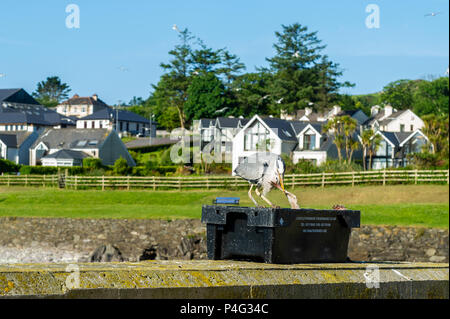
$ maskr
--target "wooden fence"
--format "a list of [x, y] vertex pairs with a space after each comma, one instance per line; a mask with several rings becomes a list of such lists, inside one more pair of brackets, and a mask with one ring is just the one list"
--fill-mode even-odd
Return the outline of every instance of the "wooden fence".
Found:
[[[169, 177], [150, 176], [146, 177], [126, 176], [97, 176], [43, 175], [5, 175], [0, 177], [0, 185], [13, 186], [27, 186], [60, 187], [72, 189], [138, 189], [150, 189], [154, 190], [169, 189], [189, 189], [202, 188], [202, 189], [247, 187], [248, 183], [239, 177], [229, 176], [203, 176], [193, 177], [189, 176]], [[285, 186], [293, 188], [297, 186], [321, 186], [345, 184], [354, 186], [361, 184], [382, 184], [380, 185], [407, 183], [407, 184], [432, 183], [449, 184], [449, 170], [380, 170], [378, 171], [346, 172], [338, 173], [294, 174], [285, 175]]]

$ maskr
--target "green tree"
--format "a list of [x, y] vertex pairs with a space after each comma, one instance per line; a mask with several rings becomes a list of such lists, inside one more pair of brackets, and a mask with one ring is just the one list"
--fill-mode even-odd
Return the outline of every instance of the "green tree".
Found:
[[353, 152], [359, 147], [359, 143], [353, 139], [356, 130], [357, 124], [356, 120], [346, 115], [344, 116], [339, 116], [335, 117], [330, 120], [324, 125], [322, 129], [324, 133], [332, 135], [334, 138], [333, 142], [337, 148], [339, 163], [342, 164], [342, 150], [344, 149], [348, 164], [350, 163], [353, 155]]
[[383, 103], [392, 105], [395, 108], [400, 110], [412, 108], [414, 101], [413, 95], [413, 91], [417, 84], [417, 82], [406, 79], [402, 79], [390, 83], [384, 87], [380, 98]]
[[369, 149], [371, 148], [373, 141], [374, 136], [375, 138], [375, 132], [371, 129], [367, 129], [363, 131], [360, 137], [361, 137], [361, 143], [363, 151], [363, 167], [365, 171], [366, 169], [366, 159], [368, 155]]
[[59, 77], [55, 76], [47, 77], [47, 79], [38, 83], [36, 91], [31, 94], [35, 97], [38, 102], [43, 105], [47, 107], [53, 107], [58, 105], [62, 100], [67, 99], [68, 95], [71, 90], [69, 86], [65, 83], [62, 83]]
[[432, 145], [432, 153], [442, 155], [442, 157], [448, 157], [449, 153], [449, 118], [446, 116], [439, 116], [434, 114], [430, 114], [422, 117], [424, 124], [423, 133], [427, 136], [429, 140]]
[[418, 83], [417, 90], [413, 93], [414, 101], [414, 105], [413, 110], [416, 114], [420, 116], [430, 114], [435, 114], [441, 116], [448, 116], [449, 112], [449, 77], [441, 77], [430, 81], [422, 81]]
[[317, 38], [317, 32], [309, 32], [307, 27], [297, 23], [290, 25], [282, 25], [282, 32], [275, 32], [277, 40], [274, 46], [276, 53], [274, 57], [267, 59], [270, 66], [269, 71], [274, 74], [270, 89], [272, 106], [280, 115], [281, 110], [291, 113], [299, 109], [305, 108], [310, 103], [316, 103], [320, 107], [324, 107], [326, 103], [333, 101], [340, 87], [350, 85], [349, 83], [340, 83], [337, 79], [342, 73], [338, 70], [338, 65], [330, 61], [327, 56], [321, 53], [326, 46]]
[[217, 116], [217, 111], [228, 107], [229, 103], [226, 97], [225, 87], [221, 81], [211, 72], [203, 75], [196, 76], [193, 80], [187, 91], [188, 97], [184, 107], [187, 121], [190, 121], [204, 117], [209, 118]]

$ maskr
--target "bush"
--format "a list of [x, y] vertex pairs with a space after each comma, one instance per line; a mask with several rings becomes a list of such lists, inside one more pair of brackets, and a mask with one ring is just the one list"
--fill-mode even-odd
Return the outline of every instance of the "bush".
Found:
[[128, 165], [127, 161], [122, 157], [121, 157], [115, 161], [113, 168], [113, 173], [116, 175], [127, 175], [130, 170], [130, 168]]
[[86, 168], [97, 169], [104, 168], [104, 166], [101, 160], [97, 158], [84, 158], [83, 161], [83, 167]]
[[345, 162], [339, 163], [339, 161], [335, 160], [329, 160], [319, 166], [320, 173], [321, 172], [343, 172], [358, 171], [362, 171], [363, 167], [362, 166], [358, 164], [353, 162], [349, 164]]
[[15, 173], [19, 171], [20, 165], [18, 165], [13, 162], [6, 159], [0, 159], [0, 173]]
[[56, 167], [42, 166], [30, 166], [22, 165], [19, 171], [21, 175], [32, 175], [36, 174], [43, 175], [50, 175], [55, 174], [58, 172], [58, 168]]
[[414, 168], [419, 169], [449, 169], [449, 159], [447, 158], [443, 159], [442, 157], [437, 154], [433, 154], [428, 152], [421, 153], [414, 153], [408, 155], [408, 159], [410, 163]]

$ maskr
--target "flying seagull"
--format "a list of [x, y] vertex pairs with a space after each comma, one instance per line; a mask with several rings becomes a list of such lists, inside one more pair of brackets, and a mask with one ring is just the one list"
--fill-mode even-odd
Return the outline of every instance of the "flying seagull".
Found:
[[261, 100], [264, 100], [270, 96], [271, 95], [266, 95], [262, 97]]
[[123, 66], [119, 66], [118, 69], [123, 72], [128, 72], [129, 70], [129, 69]]
[[[251, 193], [254, 186], [256, 186], [255, 191], [256, 194], [272, 207], [276, 207], [266, 197], [267, 193], [274, 187], [278, 188], [284, 193], [293, 209], [298, 209], [297, 199], [295, 195], [285, 190], [283, 180], [285, 169], [285, 164], [281, 156], [271, 153], [258, 152], [246, 158], [246, 161], [239, 164], [234, 171], [235, 174], [250, 182], [250, 188], [248, 193], [249, 197], [258, 208], [259, 206], [255, 199], [253, 198]], [[262, 193], [258, 190], [262, 188]]]
[[299, 58], [300, 56], [300, 55], [299, 51], [296, 51], [292, 56], [296, 58]]
[[276, 103], [279, 104], [283, 101], [284, 98], [282, 98], [278, 100], [277, 99]]
[[175, 23], [172, 27], [172, 29], [178, 32], [181, 32], [177, 25]]
[[429, 16], [435, 16], [442, 13], [443, 12], [432, 12], [423, 16], [426, 16], [424, 17]]
[[228, 108], [229, 107], [225, 107], [221, 109], [215, 111], [214, 114], [221, 113], [225, 112]]

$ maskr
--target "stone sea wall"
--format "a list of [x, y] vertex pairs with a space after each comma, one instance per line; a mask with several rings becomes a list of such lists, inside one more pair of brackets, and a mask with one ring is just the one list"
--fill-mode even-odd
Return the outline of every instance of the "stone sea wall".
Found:
[[[0, 263], [55, 262], [86, 262], [95, 249], [102, 245], [111, 244], [119, 249], [124, 260], [133, 261], [148, 259], [206, 259], [206, 248], [205, 227], [198, 219], [164, 220], [92, 219], [42, 218], [23, 218], [8, 217], [0, 219]], [[377, 261], [448, 262], [449, 242], [449, 229], [435, 229], [415, 227], [380, 226], [363, 226], [352, 230], [348, 254], [351, 259], [357, 261]]]

